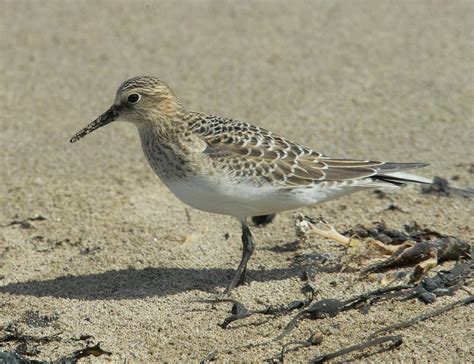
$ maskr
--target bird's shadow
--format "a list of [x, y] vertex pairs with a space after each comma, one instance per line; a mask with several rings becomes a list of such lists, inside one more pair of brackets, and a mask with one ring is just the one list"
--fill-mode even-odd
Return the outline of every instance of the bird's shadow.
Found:
[[[216, 287], [225, 287], [230, 281], [235, 271], [231, 269], [189, 269], [169, 267], [165, 268], [123, 269], [83, 275], [68, 275], [46, 280], [34, 280], [8, 284], [0, 287], [0, 292], [21, 295], [27, 295], [39, 297], [52, 297], [87, 300], [122, 299], [138, 299], [150, 297], [171, 295], [192, 290], [198, 290], [216, 293]], [[281, 268], [283, 269], [259, 270], [249, 270], [247, 274], [247, 282], [252, 280], [263, 281], [282, 280], [299, 274], [300, 270], [296, 268]]]

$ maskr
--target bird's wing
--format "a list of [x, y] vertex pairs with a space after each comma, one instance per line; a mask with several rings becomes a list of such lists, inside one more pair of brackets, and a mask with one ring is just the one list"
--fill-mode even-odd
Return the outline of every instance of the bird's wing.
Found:
[[199, 137], [205, 144], [205, 148], [202, 153], [210, 159], [214, 167], [221, 169], [238, 177], [245, 177], [264, 180], [273, 184], [290, 187], [297, 186], [307, 186], [324, 181], [343, 181], [366, 178], [385, 172], [416, 168], [413, 164], [402, 164], [346, 159], [336, 159], [328, 157], [318, 152], [286, 139], [269, 131], [244, 122], [197, 113], [192, 113], [188, 118], [188, 125], [193, 134]]

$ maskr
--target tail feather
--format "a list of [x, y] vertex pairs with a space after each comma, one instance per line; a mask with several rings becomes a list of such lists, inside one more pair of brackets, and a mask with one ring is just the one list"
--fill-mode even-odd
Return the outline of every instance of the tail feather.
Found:
[[432, 181], [428, 179], [423, 178], [417, 178], [420, 176], [411, 175], [414, 177], [410, 178], [404, 178], [388, 175], [376, 175], [371, 177], [373, 178], [371, 179], [379, 181], [388, 182], [399, 186], [403, 186], [404, 185], [408, 182], [415, 183], [428, 184], [432, 184]]
[[377, 167], [377, 171], [381, 174], [385, 174], [393, 172], [408, 170], [417, 169], [429, 166], [429, 164], [425, 163], [399, 163], [387, 162]]
[[384, 163], [378, 170], [376, 175], [372, 176], [372, 179], [391, 183], [397, 185], [403, 185], [407, 182], [419, 183], [424, 184], [432, 184], [432, 180], [428, 178], [404, 172], [402, 171], [421, 168], [428, 166], [430, 164], [420, 163]]

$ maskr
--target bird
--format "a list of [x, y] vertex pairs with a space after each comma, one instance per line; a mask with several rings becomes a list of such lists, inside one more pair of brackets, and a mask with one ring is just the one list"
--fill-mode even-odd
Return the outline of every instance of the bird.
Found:
[[403, 186], [407, 182], [427, 183], [424, 177], [408, 174], [405, 171], [429, 166], [425, 163], [402, 163], [340, 158], [333, 158], [255, 125], [234, 119], [211, 115], [186, 109], [167, 83], [154, 76], [137, 76], [123, 82], [117, 90], [113, 104], [102, 114], [70, 139], [71, 144], [95, 130], [113, 122], [122, 121], [130, 122], [137, 127], [144, 155], [152, 170], [176, 197], [189, 206], [206, 212], [234, 217], [240, 222], [242, 233], [242, 257], [233, 277], [224, 293], [230, 293], [235, 287], [244, 283], [248, 261], [255, 250], [255, 243], [250, 230], [248, 221], [250, 217], [272, 214], [318, 204], [351, 193], [371, 188]]

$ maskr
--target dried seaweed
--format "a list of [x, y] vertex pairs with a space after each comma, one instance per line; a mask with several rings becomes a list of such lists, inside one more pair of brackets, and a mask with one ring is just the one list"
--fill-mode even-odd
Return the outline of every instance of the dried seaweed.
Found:
[[[64, 340], [59, 334], [44, 336], [36, 336], [26, 335], [20, 332], [15, 323], [11, 323], [4, 328], [6, 335], [0, 337], [0, 343], [12, 342], [17, 343], [15, 350], [10, 352], [0, 352], [0, 362], [28, 364], [46, 364], [75, 363], [80, 359], [89, 356], [111, 355], [111, 353], [102, 349], [99, 342], [93, 346], [86, 346], [85, 348], [78, 350], [67, 356], [63, 357], [51, 362], [39, 361], [23, 357], [23, 355], [31, 356], [40, 354], [38, 344], [45, 344], [53, 342], [60, 342]], [[27, 311], [25, 318], [25, 323], [31, 327], [46, 327], [51, 325], [57, 318], [57, 316], [49, 316], [41, 315], [36, 311]], [[79, 339], [72, 340], [88, 340], [93, 336], [87, 335], [82, 335]]]
[[[352, 352], [365, 350], [374, 346], [380, 345], [389, 342], [391, 344], [386, 348], [381, 349], [376, 352], [372, 353], [372, 355], [399, 347], [403, 342], [402, 336], [386, 336], [379, 338], [367, 341], [341, 349], [335, 352], [324, 354], [310, 361], [310, 363], [322, 363], [335, 358]], [[318, 335], [320, 331], [315, 332], [306, 340], [297, 340], [289, 342], [282, 347], [280, 354], [278, 358], [278, 362], [283, 363], [284, 361], [284, 354], [290, 351], [288, 348], [293, 345], [298, 345], [294, 349], [318, 345], [322, 342], [322, 336]]]
[[364, 307], [366, 310], [375, 303], [383, 300], [394, 299], [404, 300], [413, 299], [419, 299], [426, 303], [433, 303], [437, 296], [451, 295], [463, 285], [471, 274], [474, 264], [471, 262], [466, 264], [460, 264], [456, 266], [450, 271], [444, 272], [440, 272], [433, 278], [426, 278], [417, 285], [407, 285], [382, 288], [359, 295], [348, 299], [344, 301], [333, 299], [323, 299], [302, 310], [288, 323], [279, 336], [274, 339], [274, 341], [281, 339], [290, 333], [296, 326], [298, 321], [304, 318], [319, 319], [327, 317], [333, 317], [343, 311]]
[[431, 241], [424, 241], [409, 245], [407, 244], [402, 246], [397, 250], [387, 259], [381, 262], [372, 265], [362, 270], [364, 273], [384, 271], [391, 268], [409, 266], [417, 264], [413, 273], [413, 280], [417, 279], [430, 268], [436, 266], [439, 262], [469, 258], [471, 246], [468, 243], [453, 237], [444, 237]]
[[366, 259], [372, 257], [379, 251], [391, 255], [388, 259], [370, 265], [361, 271], [364, 273], [379, 272], [398, 267], [416, 266], [409, 280], [414, 282], [419, 281], [427, 271], [444, 261], [471, 258], [471, 244], [456, 237], [443, 234], [427, 228], [422, 228], [416, 223], [404, 226], [404, 231], [388, 228], [384, 222], [376, 222], [371, 228], [359, 225], [341, 234], [321, 217], [316, 219], [297, 213], [294, 216], [294, 223], [297, 237], [301, 240], [307, 239], [308, 235], [312, 233], [334, 240], [348, 248], [353, 248], [351, 254], [365, 263], [358, 262], [358, 266], [365, 264]]
[[[378, 223], [374, 229], [366, 229], [360, 226], [349, 232], [354, 232], [371, 237], [376, 240], [374, 242], [379, 248], [391, 253], [391, 256], [385, 260], [371, 265], [362, 270], [363, 273], [378, 272], [385, 271], [392, 268], [411, 266], [416, 265], [410, 280], [417, 281], [430, 269], [442, 262], [450, 260], [457, 260], [470, 258], [471, 252], [471, 244], [456, 237], [446, 235], [426, 228], [422, 228], [417, 224], [405, 225], [405, 232], [387, 228], [384, 223]], [[400, 242], [404, 243], [397, 246], [391, 244], [399, 244]]]
[[216, 360], [217, 358], [217, 351], [211, 351], [202, 359], [201, 359], [199, 363], [202, 364], [206, 364]]
[[439, 176], [435, 176], [431, 184], [421, 186], [421, 194], [434, 194], [442, 196], [458, 195], [462, 197], [469, 198], [474, 196], [474, 189], [469, 188], [465, 189], [456, 188], [449, 186], [449, 182], [445, 179]]
[[310, 361], [311, 364], [316, 364], [323, 363], [327, 361], [346, 354], [356, 351], [360, 351], [374, 346], [383, 344], [389, 342], [391, 343], [388, 348], [379, 351], [377, 353], [390, 350], [400, 346], [403, 342], [402, 336], [386, 336], [368, 341], [348, 347], [342, 349], [338, 351], [322, 355]]
[[286, 305], [272, 306], [259, 310], [249, 310], [243, 304], [236, 300], [228, 298], [207, 300], [200, 300], [200, 302], [209, 303], [228, 302], [232, 303], [231, 315], [224, 320], [220, 327], [227, 329], [230, 323], [258, 314], [277, 316], [286, 315], [296, 310], [301, 310], [288, 323], [279, 335], [271, 341], [277, 341], [288, 335], [296, 326], [299, 321], [305, 318], [316, 319], [322, 319], [328, 317], [333, 317], [344, 311], [363, 308], [368, 312], [369, 307], [378, 302], [393, 299], [403, 300], [418, 299], [425, 303], [431, 303], [435, 301], [437, 296], [452, 295], [463, 286], [472, 273], [474, 262], [469, 263], [459, 264], [449, 271], [438, 272], [435, 277], [425, 277], [420, 283], [385, 287], [364, 293], [345, 300], [332, 299], [328, 298], [312, 303], [312, 299], [294, 301]]
[[29, 344], [43, 344], [55, 341], [60, 341], [63, 339], [59, 335], [39, 336], [34, 336], [22, 334], [18, 329], [15, 324], [11, 323], [4, 328], [6, 335], [0, 337], [0, 343], [7, 342], [17, 342], [20, 348], [26, 350]]
[[108, 351], [103, 350], [100, 346], [100, 342], [99, 341], [96, 345], [92, 346], [88, 346], [85, 348], [76, 351], [71, 354], [71, 355], [57, 360], [56, 363], [61, 363], [65, 362], [72, 363], [76, 363], [79, 359], [90, 356], [98, 357], [102, 355], [106, 355], [108, 356], [112, 355], [112, 353]]
[[293, 319], [287, 324], [283, 330], [280, 335], [275, 338], [274, 337], [274, 341], [278, 341], [290, 333], [296, 326], [297, 322], [303, 318], [308, 317], [312, 319], [320, 319], [328, 317], [333, 317], [339, 314], [344, 308], [345, 302], [341, 301], [337, 299], [323, 299], [313, 304], [309, 307], [304, 309], [297, 313]]
[[288, 313], [306, 306], [312, 301], [308, 300], [296, 300], [286, 305], [278, 306], [270, 306], [264, 309], [260, 310], [250, 310], [246, 308], [243, 304], [238, 301], [234, 299], [228, 298], [218, 298], [214, 299], [199, 300], [196, 302], [205, 303], [220, 303], [225, 302], [232, 303], [231, 315], [226, 318], [220, 325], [223, 329], [227, 329], [232, 322], [246, 318], [257, 314], [266, 315], [278, 316], [288, 314]]
[[279, 362], [283, 363], [284, 359], [284, 354], [290, 351], [289, 348], [291, 346], [296, 346], [291, 350], [295, 350], [299, 348], [312, 346], [319, 345], [323, 342], [323, 336], [322, 331], [318, 330], [314, 332], [305, 340], [296, 340], [289, 342], [282, 346], [282, 347], [278, 360]]
[[[458, 306], [469, 304], [474, 302], [474, 296], [470, 296], [468, 297], [449, 304], [437, 309], [398, 323], [393, 325], [388, 326], [376, 331], [367, 338], [370, 340], [359, 344], [344, 348], [335, 352], [322, 355], [310, 361], [310, 363], [322, 363], [340, 356], [356, 351], [361, 351], [373, 346], [380, 345], [387, 342], [391, 342], [391, 344], [388, 348], [378, 351], [377, 353], [384, 351], [390, 350], [399, 346], [404, 342], [401, 336], [387, 336], [376, 338], [377, 335], [390, 333], [395, 330], [409, 327], [418, 323], [446, 312]], [[284, 345], [281, 350], [279, 361], [283, 362], [284, 354], [288, 351], [287, 348], [291, 345], [297, 345], [300, 347], [306, 347], [319, 344], [321, 341], [315, 341], [312, 334], [308, 340], [298, 340], [292, 341]]]
[[402, 321], [396, 324], [387, 326], [381, 329], [376, 331], [368, 337], [369, 339], [373, 338], [381, 334], [389, 333], [395, 330], [412, 326], [420, 322], [441, 314], [446, 312], [458, 306], [469, 304], [474, 302], [474, 296], [469, 296], [469, 297], [462, 299], [441, 307], [437, 309], [423, 314], [412, 318], [408, 320]]
[[4, 362], [14, 364], [62, 364], [64, 363], [73, 364], [77, 363], [79, 359], [90, 356], [112, 355], [112, 353], [104, 350], [100, 347], [100, 343], [95, 344], [97, 345], [87, 347], [76, 351], [71, 354], [71, 355], [63, 357], [53, 361], [43, 361], [31, 359], [22, 356], [15, 352], [0, 352], [0, 362]]
[[[224, 329], [228, 329], [231, 323], [256, 315], [282, 316], [298, 311], [277, 336], [265, 342], [248, 344], [243, 347], [253, 347], [281, 340], [292, 332], [301, 320], [309, 318], [314, 320], [334, 317], [344, 311], [359, 309], [368, 314], [370, 309], [377, 303], [389, 300], [397, 300], [401, 301], [417, 299], [427, 304], [434, 302], [438, 296], [452, 295], [466, 284], [472, 277], [474, 263], [470, 260], [466, 263], [459, 263], [450, 270], [441, 271], [430, 277], [424, 273], [441, 261], [467, 259], [471, 258], [471, 244], [453, 236], [449, 236], [421, 226], [416, 223], [405, 225], [403, 230], [388, 228], [384, 222], [379, 222], [368, 228], [361, 225], [357, 226], [341, 235], [323, 219], [315, 219], [299, 214], [295, 214], [295, 226], [299, 243], [305, 240], [311, 231], [337, 241], [347, 247], [352, 252], [365, 249], [366, 256], [372, 256], [374, 252], [380, 254], [380, 250], [391, 255], [387, 260], [368, 267], [363, 272], [370, 272], [405, 266], [417, 265], [410, 279], [406, 284], [390, 285], [343, 300], [326, 298], [313, 302], [316, 288], [307, 283], [312, 281], [316, 272], [312, 267], [317, 266], [314, 262], [305, 270], [306, 282], [304, 287], [311, 296], [305, 300], [297, 300], [285, 305], [271, 306], [258, 310], [249, 310], [239, 301], [229, 298], [201, 301], [210, 303], [221, 302], [232, 303], [231, 315], [226, 318], [220, 326]], [[398, 336], [373, 337], [401, 328], [407, 327], [437, 315], [459, 305], [472, 302], [472, 297], [454, 303], [412, 319], [380, 330], [370, 336], [369, 340], [314, 359], [311, 363], [320, 363], [354, 351], [359, 351], [387, 343], [391, 345], [376, 352], [393, 349], [402, 343], [402, 338]], [[281, 362], [288, 351], [320, 344], [323, 338], [322, 332], [318, 330], [305, 340], [294, 340], [286, 343], [282, 346], [279, 356], [268, 360]], [[316, 261], [326, 262], [329, 258], [317, 253]]]
[[42, 215], [38, 215], [34, 217], [28, 217], [24, 219], [15, 219], [13, 220], [9, 223], [5, 225], [0, 225], [2, 227], [6, 227], [11, 226], [18, 225], [23, 229], [29, 229], [33, 227], [32, 221], [43, 221], [47, 219]]
[[25, 315], [25, 321], [28, 326], [34, 328], [46, 327], [50, 326], [58, 319], [58, 315], [43, 315], [38, 312], [40, 311], [27, 311]]

